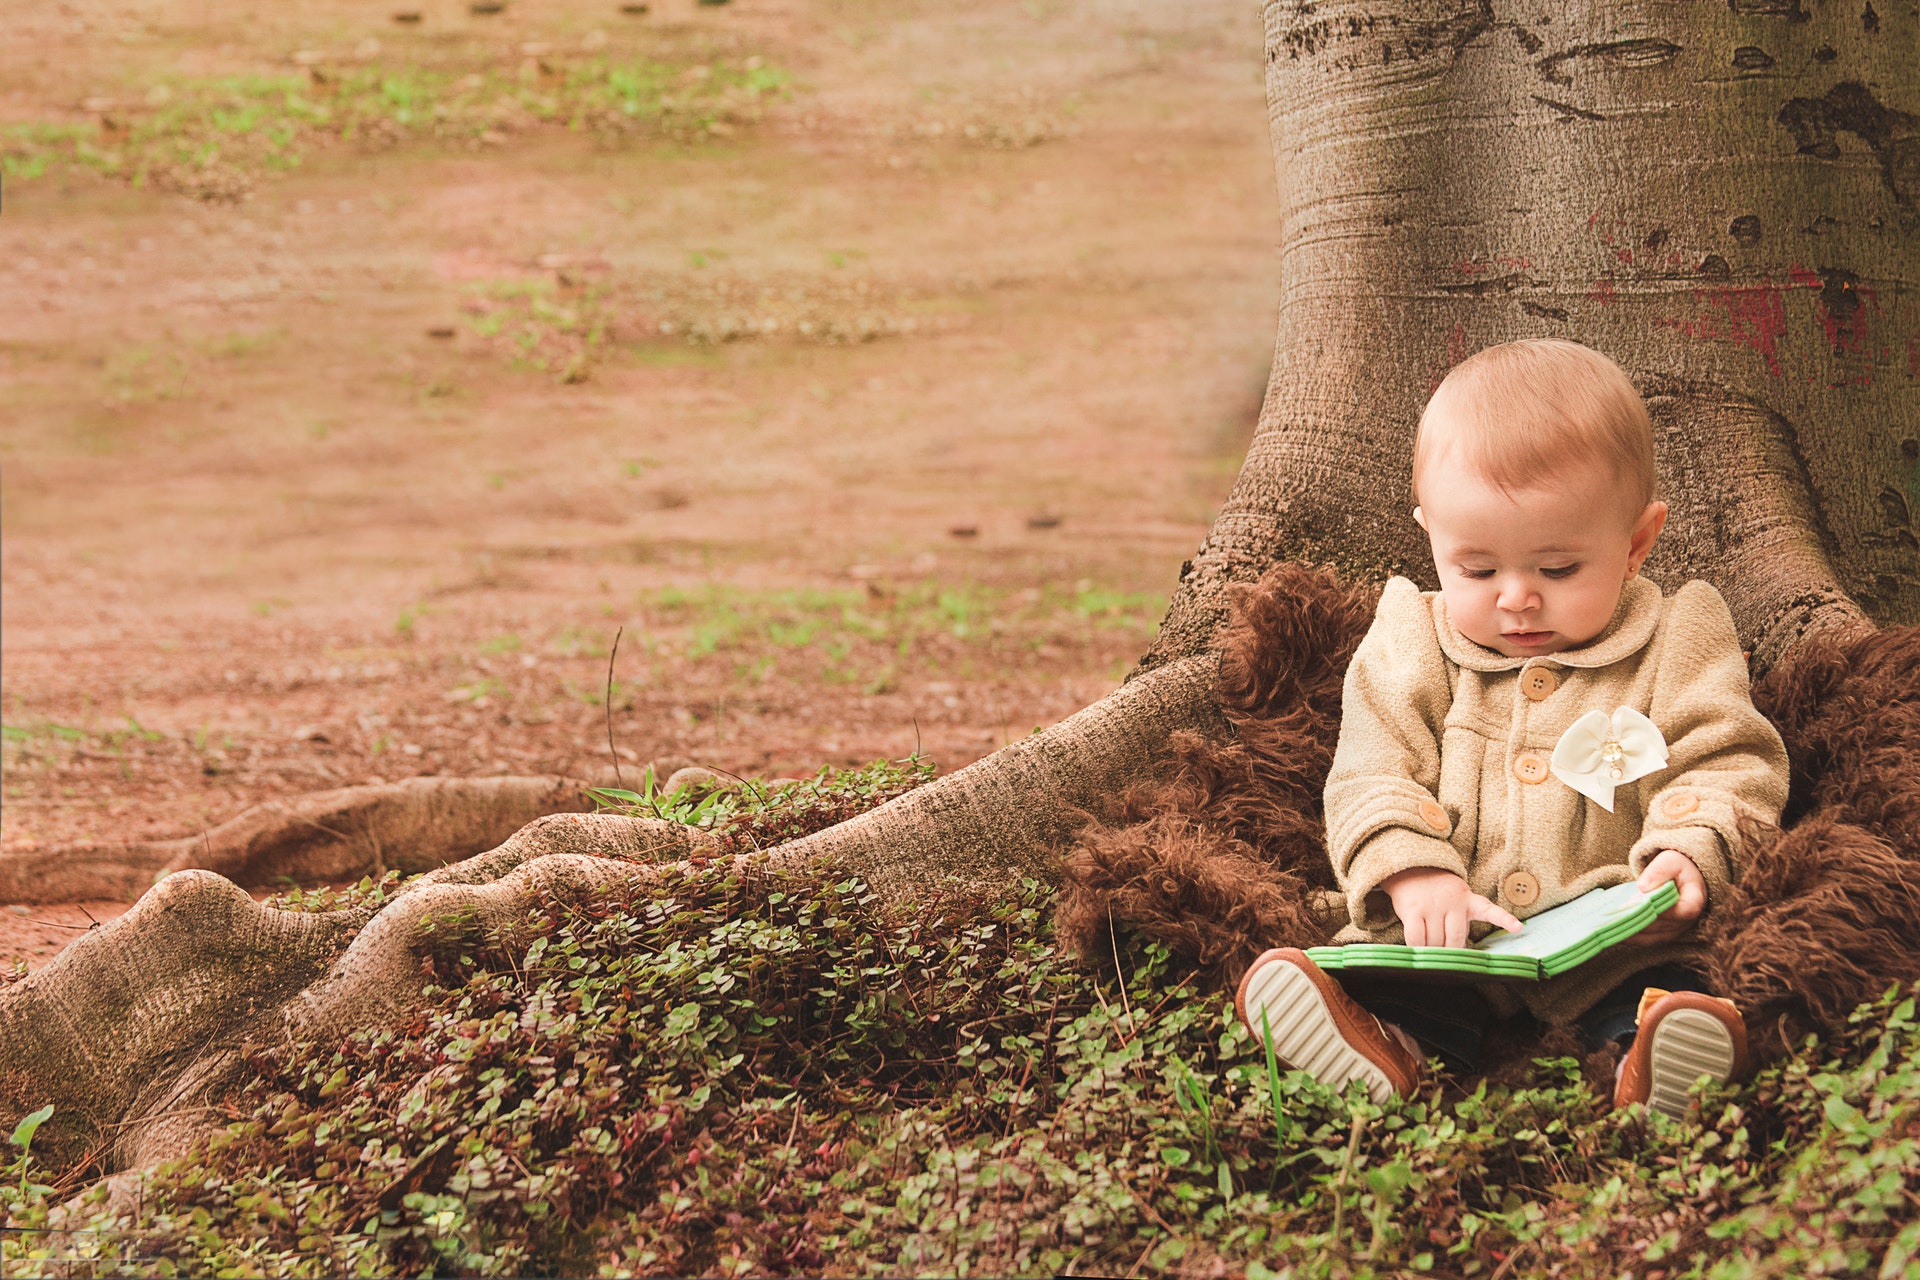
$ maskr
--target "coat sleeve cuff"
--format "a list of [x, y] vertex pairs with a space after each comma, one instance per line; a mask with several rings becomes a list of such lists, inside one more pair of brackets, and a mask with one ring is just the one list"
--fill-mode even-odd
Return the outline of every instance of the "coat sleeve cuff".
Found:
[[1717, 903], [1723, 900], [1731, 882], [1730, 864], [1724, 839], [1714, 827], [1705, 825], [1672, 825], [1656, 827], [1650, 819], [1646, 832], [1632, 845], [1627, 862], [1636, 878], [1662, 850], [1673, 849], [1688, 858], [1700, 872], [1705, 884], [1706, 910], [1710, 911]]
[[1387, 928], [1398, 921], [1387, 895], [1379, 889], [1381, 882], [1397, 873], [1414, 868], [1432, 868], [1447, 871], [1466, 879], [1467, 869], [1458, 851], [1447, 840], [1425, 835], [1405, 827], [1388, 827], [1371, 836], [1356, 852], [1349, 865], [1345, 885], [1350, 916], [1356, 926], [1371, 931]]

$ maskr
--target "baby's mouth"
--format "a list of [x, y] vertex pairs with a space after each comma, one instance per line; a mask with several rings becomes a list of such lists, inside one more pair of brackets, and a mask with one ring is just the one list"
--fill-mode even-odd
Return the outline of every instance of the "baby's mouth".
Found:
[[1524, 631], [1503, 633], [1503, 637], [1512, 643], [1523, 646], [1532, 646], [1545, 642], [1553, 633], [1549, 630], [1541, 631]]

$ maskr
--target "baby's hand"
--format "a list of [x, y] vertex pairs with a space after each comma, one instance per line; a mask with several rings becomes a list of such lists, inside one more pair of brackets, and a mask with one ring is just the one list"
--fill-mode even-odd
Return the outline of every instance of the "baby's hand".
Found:
[[1704, 879], [1695, 864], [1681, 853], [1670, 849], [1661, 851], [1649, 863], [1638, 879], [1637, 886], [1643, 894], [1670, 880], [1678, 883], [1680, 895], [1675, 905], [1630, 940], [1637, 945], [1647, 945], [1675, 940], [1690, 931], [1702, 913], [1705, 903]]
[[1404, 923], [1406, 944], [1413, 946], [1466, 947], [1471, 922], [1484, 921], [1514, 932], [1522, 929], [1522, 922], [1483, 896], [1472, 892], [1464, 878], [1451, 872], [1435, 868], [1412, 868], [1389, 877], [1378, 886], [1388, 894], [1397, 917]]

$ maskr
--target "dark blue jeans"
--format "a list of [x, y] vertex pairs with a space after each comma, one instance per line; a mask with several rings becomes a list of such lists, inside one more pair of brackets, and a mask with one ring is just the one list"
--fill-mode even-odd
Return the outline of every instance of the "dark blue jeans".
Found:
[[[1485, 999], [1473, 987], [1368, 975], [1351, 970], [1332, 974], [1349, 996], [1381, 1020], [1394, 1023], [1414, 1037], [1430, 1053], [1439, 1055], [1451, 1071], [1472, 1071], [1476, 1066], [1492, 1012]], [[1684, 966], [1670, 963], [1643, 969], [1604, 996], [1575, 1022], [1590, 1051], [1611, 1042], [1630, 1043], [1635, 1032], [1635, 1015], [1644, 988], [1709, 992], [1704, 975]]]

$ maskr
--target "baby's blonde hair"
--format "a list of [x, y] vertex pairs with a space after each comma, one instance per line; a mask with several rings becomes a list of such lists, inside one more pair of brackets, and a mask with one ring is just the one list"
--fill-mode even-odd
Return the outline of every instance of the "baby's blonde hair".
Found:
[[[1416, 503], [1422, 475], [1441, 454], [1448, 452], [1504, 493], [1540, 487], [1551, 478], [1584, 466], [1596, 466], [1611, 474], [1622, 507], [1631, 502], [1630, 516], [1636, 516], [1655, 498], [1657, 482], [1653, 436], [1648, 412], [1626, 373], [1607, 356], [1575, 342], [1554, 338], [1523, 339], [1484, 349], [1453, 367], [1432, 395], [1422, 415], [1414, 446], [1413, 479]], [[1432, 428], [1436, 406], [1448, 408], [1451, 430], [1444, 433]]]

